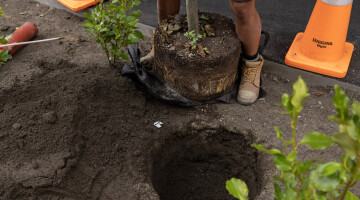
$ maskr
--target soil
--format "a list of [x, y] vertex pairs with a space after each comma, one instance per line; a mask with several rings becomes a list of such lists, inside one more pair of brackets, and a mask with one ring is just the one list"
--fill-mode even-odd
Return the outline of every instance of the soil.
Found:
[[177, 15], [173, 18], [163, 21], [160, 26], [156, 29], [154, 37], [154, 47], [155, 51], [154, 70], [158, 75], [162, 81], [188, 99], [195, 101], [208, 101], [221, 96], [232, 88], [236, 78], [240, 54], [241, 45], [232, 20], [221, 15], [208, 13], [199, 13], [200, 19], [199, 25], [200, 27], [200, 36], [203, 36], [197, 42], [192, 45], [190, 41], [192, 40], [190, 36], [186, 37], [185, 33], [191, 34], [187, 28], [187, 21], [185, 15]]
[[[290, 137], [290, 124], [287, 116], [281, 114], [282, 110], [278, 106], [282, 94], [291, 92], [292, 85], [287, 80], [272, 74], [263, 73], [263, 87], [269, 93], [266, 97], [247, 107], [236, 104], [217, 104], [186, 108], [171, 106], [150, 97], [144, 89], [126, 77], [121, 76], [121, 65], [114, 68], [109, 67], [105, 55], [98, 44], [83, 31], [82, 24], [83, 19], [61, 10], [53, 9], [30, 0], [1, 0], [0, 7], [4, 8], [6, 16], [1, 18], [0, 35], [7, 35], [27, 21], [33, 22], [40, 28], [35, 40], [60, 36], [65, 38], [59, 41], [25, 46], [5, 65], [0, 70], [0, 199], [184, 199], [234, 199], [225, 192], [225, 180], [235, 176], [248, 182], [252, 199], [273, 199], [272, 176], [277, 173], [269, 156], [259, 153], [248, 146], [252, 143], [260, 143], [269, 148], [281, 148], [281, 144], [276, 140], [273, 126], [277, 125], [284, 131], [286, 139]], [[318, 131], [330, 134], [337, 130], [335, 124], [328, 120], [327, 116], [335, 113], [331, 100], [334, 93], [333, 88], [320, 87], [310, 88], [311, 97], [306, 101], [298, 123], [299, 138], [309, 131]], [[326, 161], [334, 160], [343, 152], [337, 147], [333, 147], [326, 151], [314, 151], [304, 147], [300, 149], [301, 159], [320, 158]], [[151, 48], [149, 39], [140, 43], [141, 50], [145, 53]], [[360, 99], [360, 91], [346, 91], [352, 99]], [[355, 194], [360, 195], [358, 184], [353, 190]], [[163, 123], [160, 129], [153, 124], [157, 122]], [[27, 11], [27, 15], [20, 15], [23, 11]]]

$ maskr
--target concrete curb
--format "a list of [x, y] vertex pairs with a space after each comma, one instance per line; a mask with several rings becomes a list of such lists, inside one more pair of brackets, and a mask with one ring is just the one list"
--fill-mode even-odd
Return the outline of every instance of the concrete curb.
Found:
[[283, 78], [283, 79], [287, 79], [291, 82], [295, 82], [297, 80], [298, 76], [301, 76], [307, 84], [309, 86], [331, 86], [338, 85], [343, 89], [353, 90], [356, 91], [360, 91], [360, 87], [344, 82], [339, 81], [334, 79], [325, 77], [321, 75], [306, 71], [294, 68], [281, 64], [276, 63], [271, 61], [265, 61], [263, 71], [266, 72], [277, 75]]
[[[333, 79], [329, 78], [313, 73], [294, 68], [281, 64], [269, 61], [265, 61], [263, 71], [279, 76], [290, 81], [291, 82], [295, 82], [300, 74], [309, 86], [328, 86], [339, 85], [341, 88], [356, 91], [360, 91], [360, 87]], [[45, 5], [56, 8], [65, 10], [71, 13], [80, 17], [85, 18], [83, 13], [87, 13], [91, 12], [92, 8], [88, 8], [83, 10], [79, 12], [75, 12], [69, 9], [60, 3], [56, 0], [34, 0]], [[139, 23], [138, 22], [137, 26], [144, 36], [151, 37], [153, 32], [155, 28], [151, 26]]]

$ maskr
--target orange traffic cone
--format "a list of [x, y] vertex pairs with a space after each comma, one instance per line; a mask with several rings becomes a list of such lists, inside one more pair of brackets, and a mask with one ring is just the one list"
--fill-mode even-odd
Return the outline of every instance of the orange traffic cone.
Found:
[[101, 1], [102, 0], [57, 0], [61, 3], [72, 10], [76, 12], [96, 4], [97, 3]]
[[347, 31], [348, 29], [353, 0], [317, 0], [316, 4], [304, 33], [298, 33], [291, 46], [286, 56], [285, 61], [286, 64], [294, 67], [310, 71], [335, 77], [342, 78], [346, 75], [354, 48], [353, 44], [346, 42]]

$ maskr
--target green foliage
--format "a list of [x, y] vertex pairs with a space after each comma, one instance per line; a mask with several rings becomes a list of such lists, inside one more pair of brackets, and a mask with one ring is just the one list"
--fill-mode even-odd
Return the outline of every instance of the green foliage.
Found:
[[[324, 134], [317, 132], [311, 132], [305, 135], [299, 143], [296, 143], [296, 136], [295, 127], [299, 114], [302, 109], [302, 104], [305, 99], [309, 97], [308, 89], [304, 81], [299, 77], [298, 81], [293, 85], [293, 96], [283, 94], [281, 107], [285, 108], [285, 114], [289, 114], [291, 121], [292, 135], [292, 139], [288, 141], [284, 141], [283, 134], [279, 128], [275, 127], [277, 137], [283, 144], [285, 148], [285, 153], [278, 149], [267, 150], [263, 145], [253, 144], [252, 146], [257, 149], [273, 156], [274, 165], [281, 171], [281, 176], [274, 176], [275, 181], [274, 186], [275, 200], [308, 200], [318, 199], [323, 200], [333, 199], [340, 200], [360, 200], [348, 190], [360, 179], [360, 104], [355, 100], [351, 107], [351, 113], [348, 109], [351, 103], [351, 101], [339, 87], [335, 85], [335, 95], [333, 102], [338, 114], [329, 118], [338, 124], [338, 131], [330, 137]], [[345, 151], [345, 156], [341, 157], [339, 162], [333, 162], [323, 163], [319, 161], [312, 160], [302, 161], [297, 160], [298, 151], [297, 150], [300, 145], [306, 145], [313, 149], [323, 150], [335, 143]], [[235, 187], [227, 188], [231, 195], [239, 199], [246, 197], [248, 193], [246, 185], [242, 184]], [[240, 181], [242, 180], [232, 178], [232, 182]], [[292, 148], [288, 148], [290, 144]]]
[[226, 188], [229, 192], [232, 195], [236, 198], [242, 200], [248, 200], [248, 191], [249, 193], [246, 183], [239, 179], [233, 178], [232, 179], [227, 181], [226, 184]]
[[135, 25], [139, 22], [138, 18], [142, 15], [140, 10], [132, 11], [133, 7], [140, 4], [140, 0], [110, 0], [110, 4], [105, 6], [103, 0], [95, 7], [97, 8], [93, 9], [91, 14], [87, 13], [83, 14], [88, 18], [83, 24], [86, 32], [90, 34], [95, 37], [97, 43], [101, 44], [102, 48], [105, 52], [108, 58], [110, 65], [114, 65], [117, 60], [129, 60], [128, 56], [124, 52], [120, 51], [120, 47], [126, 47], [131, 44], [138, 42], [138, 39], [144, 39], [143, 34], [139, 31]]
[[11, 59], [13, 58], [11, 57], [13, 56], [9, 55], [9, 50], [4, 50], [6, 51], [0, 51], [0, 67], [5, 64], [5, 62]]
[[189, 31], [191, 32], [187, 32], [183, 35], [185, 36], [190, 40], [190, 44], [192, 49], [195, 50], [197, 48], [197, 44], [198, 40], [204, 37], [204, 36], [200, 34], [196, 34], [195, 31]]
[[[0, 51], [0, 67], [5, 64], [5, 62], [11, 59], [13, 58], [11, 57], [13, 56], [9, 55], [9, 50], [4, 50], [6, 51]], [[7, 44], [8, 40], [9, 39], [2, 37], [4, 36], [0, 36], [0, 44]], [[4, 8], [0, 7], [0, 16], [3, 15], [3, 9]]]

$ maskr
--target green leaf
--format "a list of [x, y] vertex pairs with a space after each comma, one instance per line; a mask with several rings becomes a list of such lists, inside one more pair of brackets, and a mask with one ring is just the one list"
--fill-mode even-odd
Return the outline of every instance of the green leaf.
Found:
[[359, 200], [359, 198], [349, 191], [347, 191], [345, 198], [345, 200]]
[[355, 181], [359, 181], [360, 179], [360, 170], [355, 176]]
[[282, 198], [282, 191], [280, 187], [277, 183], [274, 183], [275, 195], [278, 200], [281, 200]]
[[100, 24], [96, 24], [98, 25], [93, 26], [94, 30], [98, 31], [102, 28]]
[[301, 77], [300, 75], [298, 79], [293, 86], [293, 95], [291, 99], [291, 101], [292, 105], [296, 108], [298, 112], [300, 112], [302, 108], [302, 104], [304, 100], [310, 96], [309, 92], [308, 94], [308, 90], [307, 86], [304, 81]]
[[287, 185], [285, 186], [284, 195], [285, 193], [284, 199], [288, 200], [292, 200], [296, 199], [296, 194], [297, 194], [295, 189], [289, 185]]
[[135, 27], [135, 26], [139, 21], [139, 19], [136, 19], [132, 21], [129, 23], [130, 26]]
[[348, 108], [350, 105], [351, 101], [341, 89], [338, 85], [336, 85], [334, 86], [335, 90], [335, 95], [333, 99], [333, 103], [337, 111], [337, 118], [341, 120], [347, 120], [349, 116], [348, 113]]
[[273, 156], [273, 160], [276, 167], [282, 171], [290, 171], [292, 169], [292, 165], [291, 161], [288, 160], [284, 155], [280, 154], [277, 154]]
[[[347, 131], [347, 132], [353, 141], [354, 141], [358, 140], [360, 135], [359, 136], [360, 132], [359, 133], [360, 129], [360, 125], [358, 128], [354, 121], [351, 121], [352, 122], [348, 122], [346, 126], [345, 124], [347, 130], [343, 130], [346, 131]], [[355, 119], [354, 117], [353, 120], [357, 120]]]
[[353, 104], [352, 105], [352, 109], [353, 115], [355, 115], [360, 116], [360, 105], [358, 101], [354, 100]]
[[[339, 173], [335, 173], [329, 176], [321, 176], [321, 175], [314, 181], [313, 185], [318, 189], [322, 191], [328, 191], [333, 190], [339, 186], [340, 184]], [[321, 169], [320, 170], [321, 172]]]
[[274, 128], [275, 128], [277, 134], [277, 138], [282, 141], [283, 141], [283, 134], [281, 130], [280, 131], [279, 127], [275, 126]]
[[339, 164], [341, 163], [333, 162], [328, 162], [330, 163], [323, 164], [322, 163], [323, 167], [321, 171], [321, 175], [326, 176], [327, 176], [331, 175], [340, 170], [341, 165]]
[[88, 19], [93, 19], [93, 16], [92, 15], [88, 13], [84, 13], [83, 15]]
[[28, 13], [28, 11], [24, 11], [19, 14], [21, 15], [27, 15]]
[[284, 181], [281, 179], [281, 177], [275, 175], [274, 174], [273, 179], [280, 182]]
[[6, 38], [0, 37], [0, 44], [7, 44], [8, 42], [8, 40], [4, 39]]
[[136, 34], [130, 33], [128, 36], [128, 40], [132, 43], [136, 43], [138, 40], [136, 36], [134, 35]]
[[291, 118], [292, 117], [296, 116], [294, 114], [294, 108], [290, 101], [290, 96], [289, 98], [288, 94], [283, 94], [282, 99], [282, 104], [280, 106], [284, 108], [285, 108], [287, 114], [290, 114]]
[[335, 90], [335, 95], [333, 99], [333, 103], [336, 108], [345, 109], [347, 109], [349, 106], [351, 101], [350, 100], [346, 95], [344, 91], [337, 85], [334, 86]]
[[93, 23], [89, 21], [86, 21], [82, 24], [86, 27], [92, 27], [95, 25]]
[[282, 97], [281, 102], [282, 100], [282, 104], [284, 107], [288, 107], [287, 106], [289, 102], [289, 95], [287, 94], [283, 94]]
[[287, 182], [284, 184], [289, 184], [289, 186], [293, 188], [297, 185], [297, 181], [295, 176], [294, 174], [290, 172], [286, 172], [285, 174], [284, 172], [284, 180]]
[[9, 50], [4, 50], [6, 51], [0, 51], [0, 67], [5, 64], [5, 62], [11, 59], [13, 58], [11, 57], [13, 56], [9, 55]]
[[3, 9], [4, 8], [0, 7], [0, 16], [3, 15]]
[[109, 32], [110, 30], [110, 29], [105, 27], [105, 28], [100, 29], [100, 32]]
[[125, 19], [125, 23], [129, 23], [136, 20], [137, 19], [133, 16], [126, 16]]
[[329, 137], [321, 133], [317, 132], [310, 132], [301, 140], [300, 144], [304, 144], [308, 145], [312, 148], [314, 149], [318, 149], [322, 150], [333, 145], [333, 141], [332, 137]]
[[120, 52], [116, 52], [118, 53], [116, 54], [118, 59], [125, 60], [129, 60], [128, 55], [127, 56], [124, 52], [118, 51]]
[[247, 186], [245, 182], [239, 179], [233, 178], [227, 181], [226, 182], [226, 188], [229, 193], [236, 198], [240, 200], [248, 200], [248, 195], [249, 191]]
[[12, 57], [9, 53], [9, 50], [4, 50], [6, 51], [0, 51], [0, 61], [6, 62], [7, 61], [13, 58]]
[[200, 19], [207, 20], [209, 20], [209, 18], [203, 14], [200, 16]]
[[316, 161], [317, 160], [307, 160], [309, 161], [301, 162], [297, 162], [299, 171], [302, 173], [306, 171], [310, 171], [308, 170], [312, 169], [313, 165]]
[[283, 154], [280, 150], [276, 149], [272, 149], [270, 150], [266, 149], [263, 145], [253, 144], [251, 146], [259, 150], [267, 153], [273, 155], [280, 154], [284, 155]]
[[141, 4], [141, 1], [139, 0], [134, 0], [133, 3], [134, 6], [137, 6]]
[[[332, 139], [333, 137], [333, 141], [341, 147], [350, 158], [354, 159], [356, 155], [355, 149], [354, 149], [352, 145], [353, 145], [353, 140], [344, 132], [338, 132], [334, 134], [333, 133]], [[355, 143], [356, 146], [360, 145], [357, 142], [357, 144]]]
[[143, 40], [145, 39], [144, 35], [138, 30], [135, 30], [134, 33], [135, 36]]
[[294, 161], [296, 158], [298, 152], [297, 151], [293, 151], [288, 155], [287, 159], [290, 161]]
[[84, 31], [87, 33], [92, 34], [93, 32], [94, 31], [88, 29]]
[[135, 11], [134, 10], [131, 14], [131, 16], [137, 17], [141, 17], [142, 15], [141, 11], [139, 10]]
[[314, 199], [319, 200], [327, 200], [327, 193], [325, 192], [320, 191], [316, 191], [314, 194]]

